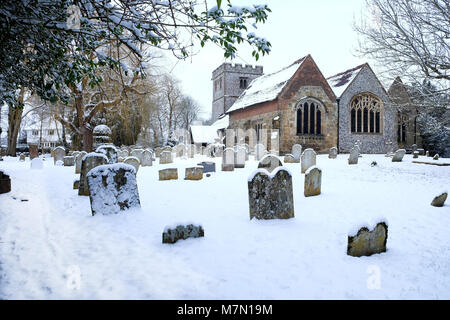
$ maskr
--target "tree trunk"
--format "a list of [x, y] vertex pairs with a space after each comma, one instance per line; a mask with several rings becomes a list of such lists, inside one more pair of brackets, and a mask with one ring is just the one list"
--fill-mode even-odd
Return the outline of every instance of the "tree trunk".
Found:
[[83, 144], [83, 150], [87, 152], [92, 152], [93, 150], [93, 134], [92, 130], [87, 127], [87, 124], [84, 124], [84, 125], [81, 129], [82, 140]]
[[8, 135], [7, 140], [8, 146], [7, 151], [7, 155], [15, 157], [16, 155], [17, 140], [18, 138], [21, 123], [23, 108], [16, 107], [10, 106], [8, 116]]

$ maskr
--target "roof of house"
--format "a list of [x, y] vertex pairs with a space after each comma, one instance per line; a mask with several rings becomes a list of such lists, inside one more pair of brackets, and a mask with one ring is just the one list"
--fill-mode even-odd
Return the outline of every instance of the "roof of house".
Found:
[[258, 77], [251, 82], [249, 86], [240, 96], [227, 112], [228, 113], [254, 105], [276, 99], [283, 89], [305, 60], [307, 56], [299, 59], [290, 65], [276, 72]]
[[229, 124], [229, 115], [224, 115], [223, 117], [221, 116], [211, 125], [214, 126], [217, 130], [221, 129], [225, 129], [228, 128]]
[[368, 64], [363, 64], [347, 70], [330, 77], [327, 80], [334, 92], [336, 96], [336, 97], [340, 98], [344, 92], [352, 82], [363, 67], [367, 65]]

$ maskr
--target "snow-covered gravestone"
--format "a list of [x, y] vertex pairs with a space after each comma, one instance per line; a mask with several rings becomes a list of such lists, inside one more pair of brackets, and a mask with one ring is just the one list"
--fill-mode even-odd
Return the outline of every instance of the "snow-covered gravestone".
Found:
[[294, 144], [292, 148], [292, 156], [294, 157], [294, 161], [295, 163], [299, 163], [300, 162], [300, 158], [302, 153], [302, 146], [299, 144]]
[[184, 240], [188, 238], [193, 238], [204, 237], [204, 228], [200, 225], [196, 226], [192, 224], [185, 225], [187, 226], [182, 225], [178, 225], [175, 227], [169, 228], [171, 227], [166, 227], [162, 235], [162, 242], [171, 244], [175, 243], [179, 240]]
[[234, 171], [234, 149], [232, 148], [226, 148], [223, 153], [222, 160], [222, 171]]
[[286, 219], [294, 217], [294, 209], [293, 196], [292, 177], [289, 171], [283, 167], [278, 167], [272, 174], [264, 169], [257, 169], [248, 179], [249, 205], [250, 219], [254, 218], [259, 219]]
[[63, 158], [64, 166], [74, 166], [75, 162], [75, 158], [72, 156], [66, 156]]
[[304, 196], [306, 197], [319, 195], [321, 192], [321, 181], [322, 173], [321, 169], [316, 166], [313, 166], [308, 169], [305, 173], [304, 186]]
[[261, 159], [258, 164], [258, 169], [263, 168], [261, 169], [266, 169], [269, 173], [273, 172], [275, 169], [281, 166], [283, 166], [283, 164], [279, 158], [278, 157], [274, 155], [268, 154]]
[[356, 257], [367, 256], [378, 253], [386, 252], [386, 246], [388, 234], [388, 227], [387, 222], [383, 221], [377, 223], [375, 227], [371, 230], [365, 226], [361, 228], [356, 232], [355, 231], [351, 231], [348, 237], [347, 255]]
[[169, 168], [165, 169], [159, 170], [159, 179], [160, 181], [173, 180], [177, 180], [178, 178], [178, 169], [176, 168]]
[[266, 147], [262, 144], [256, 144], [255, 149], [255, 160], [260, 161], [266, 154]]
[[108, 164], [96, 167], [89, 172], [87, 176], [87, 180], [90, 192], [90, 199], [92, 215], [99, 214], [107, 215], [110, 214], [116, 214], [129, 209], [136, 208], [140, 208], [140, 202], [136, 179], [136, 173], [134, 167], [126, 164]]
[[168, 164], [173, 162], [172, 156], [172, 152], [170, 151], [163, 151], [160, 156], [160, 164]]
[[196, 167], [185, 168], [185, 180], [202, 180], [203, 176], [203, 166], [198, 166]]
[[392, 158], [392, 162], [401, 162], [403, 158], [406, 153], [406, 150], [404, 149], [400, 149], [398, 150], [397, 150]]
[[112, 144], [106, 144], [98, 147], [96, 150], [97, 153], [101, 153], [105, 155], [108, 158], [109, 164], [113, 164], [118, 162], [118, 151], [116, 147]]
[[143, 154], [144, 150], [142, 149], [133, 149], [130, 154], [131, 157], [135, 157], [140, 161], [138, 162], [142, 163]]
[[185, 157], [187, 153], [185, 144], [181, 143], [182, 144], [178, 144], [175, 148], [176, 148], [176, 157], [181, 157], [179, 158]]
[[104, 154], [98, 153], [88, 153], [82, 158], [82, 162], [80, 175], [80, 179], [78, 191], [78, 195], [89, 196], [89, 188], [86, 177], [90, 170], [98, 166], [103, 165], [108, 163], [108, 158]]
[[85, 151], [81, 151], [75, 158], [75, 173], [78, 174], [81, 172], [82, 158], [88, 153]]
[[54, 163], [55, 165], [57, 161], [63, 161], [64, 158], [66, 154], [65, 155], [65, 151], [64, 147], [58, 146], [53, 150], [54, 158]]
[[31, 160], [31, 169], [43, 169], [43, 160], [39, 158], [35, 158]]
[[127, 149], [122, 149], [118, 151], [118, 158], [120, 157], [124, 159], [125, 158], [129, 156], [129, 153]]
[[328, 158], [331, 159], [335, 159], [337, 158], [338, 150], [336, 147], [332, 147], [331, 149], [330, 147]]
[[304, 150], [301, 156], [301, 173], [305, 173], [309, 168], [316, 165], [316, 154], [314, 150], [310, 148]]
[[235, 168], [243, 168], [245, 167], [246, 157], [246, 148], [241, 146], [238, 146], [235, 151], [235, 160], [234, 158], [235, 163], [235, 165], [234, 163]]
[[144, 150], [142, 154], [142, 160], [141, 164], [143, 167], [146, 166], [152, 166], [152, 153], [148, 150]]
[[348, 164], [351, 165], [356, 164], [358, 163], [359, 153], [359, 147], [356, 146], [358, 145], [354, 145], [351, 150], [350, 153], [348, 160]]
[[124, 159], [124, 164], [132, 165], [135, 169], [136, 174], [137, 173], [139, 169], [140, 165], [140, 161], [137, 157], [131, 156], [128, 157]]

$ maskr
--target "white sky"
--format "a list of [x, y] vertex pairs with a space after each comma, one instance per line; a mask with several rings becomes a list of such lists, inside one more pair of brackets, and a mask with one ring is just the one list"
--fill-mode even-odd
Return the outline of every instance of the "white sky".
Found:
[[[266, 23], [260, 25], [256, 31], [250, 26], [249, 31], [253, 31], [259, 36], [264, 37], [272, 43], [272, 50], [270, 54], [263, 57], [256, 63], [253, 57], [249, 46], [242, 46], [233, 62], [262, 65], [265, 73], [274, 72], [308, 54], [312, 55], [325, 77], [327, 77], [368, 61], [354, 56], [357, 45], [357, 35], [352, 28], [353, 20], [358, 20], [365, 5], [363, 0], [268, 0], [264, 1], [252, 0], [232, 0], [233, 5], [267, 4], [272, 11]], [[201, 118], [209, 118], [211, 113], [212, 97], [212, 84], [211, 77], [212, 71], [225, 61], [222, 50], [214, 45], [210, 44], [201, 49], [197, 47], [199, 53], [185, 61], [177, 61], [170, 57], [167, 67], [175, 77], [181, 81], [182, 88], [185, 93], [191, 95], [200, 105], [202, 109]]]

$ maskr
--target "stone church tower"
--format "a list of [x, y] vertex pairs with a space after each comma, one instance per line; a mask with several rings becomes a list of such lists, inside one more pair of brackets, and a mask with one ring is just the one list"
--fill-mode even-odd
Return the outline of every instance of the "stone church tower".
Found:
[[251, 81], [260, 76], [263, 75], [263, 66], [258, 66], [244, 65], [238, 64], [224, 63], [212, 72], [213, 89], [212, 120], [212, 122], [216, 121], [220, 115], [225, 113], [230, 108], [245, 89], [247, 88]]

